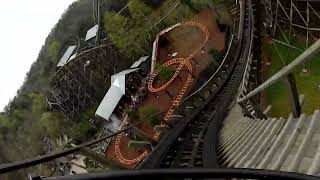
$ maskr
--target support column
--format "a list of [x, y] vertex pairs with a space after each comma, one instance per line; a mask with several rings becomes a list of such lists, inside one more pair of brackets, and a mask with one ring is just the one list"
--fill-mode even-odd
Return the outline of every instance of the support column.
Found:
[[290, 72], [287, 76], [287, 80], [286, 81], [288, 85], [289, 95], [289, 101], [291, 105], [293, 116], [296, 118], [300, 117], [301, 113], [301, 106], [299, 100], [299, 96], [294, 75], [291, 73]]

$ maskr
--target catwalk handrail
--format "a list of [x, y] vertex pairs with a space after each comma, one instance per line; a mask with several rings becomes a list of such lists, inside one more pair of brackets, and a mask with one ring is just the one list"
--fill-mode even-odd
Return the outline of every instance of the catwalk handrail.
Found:
[[85, 147], [87, 147], [101, 142], [113, 137], [130, 129], [137, 125], [138, 124], [133, 124], [124, 129], [117, 132], [111, 135], [106, 135], [99, 139], [86, 142], [77, 146], [61, 151], [50, 153], [46, 155], [36, 157], [29, 159], [11, 163], [7, 164], [1, 164], [0, 167], [0, 174], [9, 173], [7, 172], [15, 171], [20, 169], [29, 167], [37, 165], [46, 162], [65, 156], [76, 152]]
[[299, 56], [289, 64], [284, 67], [270, 78], [266, 81], [260, 85], [260, 86], [253, 90], [244, 97], [239, 99], [238, 101], [239, 103], [243, 102], [248, 99], [254, 96], [267, 88], [271, 85], [275, 83], [291, 72], [299, 65], [307, 61], [308, 60], [319, 51], [320, 47], [320, 39], [318, 39], [315, 43], [306, 50]]
[[267, 179], [304, 180], [319, 180], [319, 177], [303, 174], [292, 172], [287, 172], [270, 170], [254, 169], [249, 169], [231, 168], [225, 169], [221, 168], [217, 169], [197, 168], [185, 168], [175, 169], [172, 168], [168, 169], [154, 169], [132, 170], [125, 170], [109, 171], [98, 173], [92, 173], [72, 176], [52, 177], [47, 178], [43, 177], [36, 177], [32, 180], [106, 180], [110, 179], [115, 180], [125, 180], [129, 179], [131, 180], [152, 179], [154, 180], [171, 178], [175, 179], [182, 178], [220, 178], [259, 179]]

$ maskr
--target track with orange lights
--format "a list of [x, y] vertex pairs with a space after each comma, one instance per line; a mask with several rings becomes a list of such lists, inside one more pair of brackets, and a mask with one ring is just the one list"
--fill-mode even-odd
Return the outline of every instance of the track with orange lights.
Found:
[[[153, 93], [163, 91], [171, 84], [172, 84], [182, 70], [185, 69], [188, 71], [187, 79], [184, 84], [177, 96], [173, 98], [172, 105], [166, 113], [160, 126], [165, 126], [170, 119], [175, 108], [179, 106], [181, 101], [187, 90], [193, 82], [193, 75], [192, 77], [193, 68], [190, 60], [197, 54], [201, 51], [208, 41], [209, 37], [209, 32], [207, 28], [203, 25], [199, 23], [195, 22], [185, 22], [183, 23], [179, 23], [163, 30], [157, 35], [155, 43], [158, 49], [158, 44], [160, 36], [164, 35], [176, 28], [182, 26], [190, 26], [195, 27], [203, 32], [205, 38], [201, 45], [195, 50], [186, 58], [177, 58], [169, 60], [163, 64], [157, 69], [153, 71], [149, 78], [148, 84], [148, 88], [149, 92]], [[134, 159], [129, 159], [124, 156], [121, 152], [120, 144], [124, 134], [121, 134], [116, 137], [115, 144], [115, 150], [116, 156], [120, 163], [127, 165], [132, 165], [137, 163], [144, 159], [148, 155], [148, 151], [145, 151]], [[153, 86], [155, 78], [157, 77], [161, 70], [161, 67], [170, 67], [168, 66], [173, 66], [176, 70], [174, 74], [170, 80], [163, 85], [156, 88]], [[159, 141], [160, 135], [158, 131], [152, 138]], [[154, 66], [157, 60], [157, 55], [152, 60], [152, 65]], [[154, 69], [154, 67], [151, 68]]]

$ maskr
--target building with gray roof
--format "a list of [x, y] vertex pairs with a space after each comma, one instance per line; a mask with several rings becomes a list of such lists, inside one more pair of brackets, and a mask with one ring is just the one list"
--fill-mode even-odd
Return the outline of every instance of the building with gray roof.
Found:
[[90, 29], [88, 30], [86, 36], [85, 41], [87, 41], [97, 36], [97, 34], [99, 26], [97, 25], [94, 26]]
[[69, 46], [68, 48], [62, 57], [57, 65], [57, 67], [61, 67], [65, 65], [69, 61], [71, 56], [76, 48], [75, 44], [74, 46]]

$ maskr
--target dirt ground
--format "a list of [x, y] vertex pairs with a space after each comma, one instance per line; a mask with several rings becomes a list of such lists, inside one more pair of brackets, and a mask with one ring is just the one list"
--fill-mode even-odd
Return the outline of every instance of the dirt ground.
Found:
[[[161, 63], [165, 62], [178, 57], [186, 58], [201, 45], [204, 39], [204, 34], [199, 30], [194, 27], [182, 26], [168, 33], [167, 38], [170, 42], [167, 47], [160, 47], [159, 59]], [[193, 17], [190, 21], [198, 22], [207, 27], [210, 33], [209, 39], [202, 52], [197, 54], [192, 62], [193, 68], [193, 83], [196, 82], [199, 75], [204, 69], [206, 69], [209, 63], [212, 59], [208, 51], [213, 48], [219, 50], [223, 50], [224, 44], [225, 33], [219, 31], [218, 25], [216, 23], [215, 16], [211, 9], [205, 9]], [[172, 99], [170, 96], [176, 97], [181, 90], [187, 78], [188, 74], [187, 70], [183, 69], [179, 74], [179, 78], [176, 78], [167, 88], [168, 93], [164, 91], [156, 93], [149, 93], [145, 99], [141, 106], [151, 106], [157, 108], [164, 114], [168, 111], [172, 104]], [[143, 153], [143, 151], [136, 151], [128, 148], [127, 144], [129, 140], [128, 138], [123, 138], [120, 145], [122, 153], [127, 159], [133, 159]], [[147, 134], [151, 139], [155, 133], [150, 125], [144, 124], [137, 127]], [[116, 161], [117, 159], [114, 152], [114, 140], [113, 140], [106, 152], [107, 157]], [[136, 164], [125, 165], [124, 168], [134, 168]], [[176, 52], [178, 53], [176, 57], [171, 57], [168, 55]], [[185, 94], [186, 95], [191, 90], [192, 86], [190, 86]], [[159, 84], [155, 83], [154, 87], [160, 86]]]

